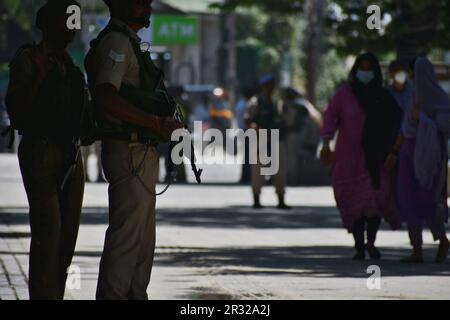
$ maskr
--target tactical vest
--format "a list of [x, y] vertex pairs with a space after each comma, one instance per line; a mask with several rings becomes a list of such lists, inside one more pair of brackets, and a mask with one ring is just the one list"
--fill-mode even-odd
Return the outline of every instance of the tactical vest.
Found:
[[[46, 136], [54, 140], [65, 142], [70, 142], [78, 139], [80, 135], [81, 116], [84, 108], [86, 95], [86, 83], [83, 74], [80, 69], [71, 63], [67, 63], [65, 67], [65, 74], [61, 69], [56, 66], [52, 68], [41, 83], [30, 107], [29, 114], [12, 123], [13, 129], [19, 130], [19, 134], [23, 135], [38, 136]], [[30, 44], [19, 49], [18, 54], [31, 47]]]
[[260, 96], [257, 99], [257, 112], [255, 116], [255, 122], [263, 129], [278, 129], [276, 126], [276, 118], [277, 116], [275, 107], [272, 102], [269, 102]]
[[[139, 67], [140, 87], [124, 84], [122, 84], [119, 94], [123, 99], [139, 109], [149, 114], [161, 117], [173, 117], [176, 110], [176, 104], [172, 97], [169, 95], [164, 83], [162, 71], [155, 66], [150, 56], [150, 52], [142, 52], [140, 46], [131, 36], [125, 28], [110, 25], [100, 33], [98, 37], [91, 42], [91, 54], [95, 49], [103, 38], [108, 34], [112, 32], [119, 32], [129, 38], [138, 61]], [[113, 121], [96, 107], [95, 117], [98, 128], [98, 138], [106, 137], [136, 134], [142, 139], [156, 143], [169, 141], [169, 139], [164, 138], [147, 128], [122, 121], [119, 122]], [[95, 83], [95, 79], [89, 79], [91, 92]]]

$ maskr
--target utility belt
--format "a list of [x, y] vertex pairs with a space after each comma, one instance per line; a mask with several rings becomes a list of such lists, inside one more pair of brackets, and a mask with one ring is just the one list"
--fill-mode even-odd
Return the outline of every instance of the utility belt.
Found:
[[[24, 132], [23, 130], [19, 130], [19, 135], [22, 136], [22, 139], [30, 140], [32, 141], [43, 140], [47, 142], [51, 142], [56, 143], [62, 145], [70, 145], [74, 144], [74, 138], [62, 137], [57, 135], [43, 134], [38, 134], [31, 132], [33, 131], [28, 131]], [[0, 133], [2, 137], [6, 137], [8, 134], [10, 135], [8, 147], [10, 149], [12, 149], [15, 141], [15, 132], [14, 127], [10, 126]]]
[[156, 147], [158, 146], [158, 143], [147, 138], [140, 134], [135, 132], [133, 133], [115, 133], [111, 132], [109, 133], [102, 133], [101, 135], [101, 139], [107, 139], [118, 140], [133, 143], [137, 143], [144, 144]]
[[69, 147], [71, 146], [75, 146], [75, 140], [74, 138], [62, 137], [54, 135], [40, 134], [34, 134], [29, 132], [25, 132], [19, 131], [19, 135], [21, 135], [23, 140], [24, 139], [31, 141], [41, 141], [53, 143], [60, 145]]

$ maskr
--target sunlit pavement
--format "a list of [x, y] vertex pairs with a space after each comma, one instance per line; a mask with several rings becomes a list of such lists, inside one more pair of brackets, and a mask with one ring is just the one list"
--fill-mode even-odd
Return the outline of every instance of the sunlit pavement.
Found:
[[[433, 245], [429, 232], [424, 233], [426, 262], [422, 265], [403, 265], [398, 262], [399, 258], [410, 253], [406, 231], [392, 232], [384, 228], [379, 234], [378, 244], [384, 257], [381, 261], [353, 262], [352, 237], [340, 228], [340, 220], [334, 204], [331, 188], [288, 188], [287, 202], [295, 208], [289, 211], [275, 210], [276, 198], [272, 187], [265, 187], [262, 197], [265, 209], [251, 210], [251, 192], [249, 186], [229, 185], [189, 185], [173, 185], [169, 191], [157, 199], [157, 247], [152, 279], [148, 292], [151, 299], [396, 299], [450, 299], [450, 261], [436, 266], [432, 261], [438, 245]], [[27, 299], [28, 250], [30, 239], [26, 199], [15, 155], [0, 155], [0, 299]], [[87, 184], [81, 226], [73, 265], [81, 269], [80, 287], [66, 290], [66, 299], [94, 299], [99, 263], [107, 221], [107, 184]], [[369, 290], [367, 286], [367, 266], [378, 264], [381, 269], [381, 284], [379, 289]], [[212, 176], [235, 172], [233, 168], [216, 167]], [[73, 277], [72, 285], [76, 287], [78, 282]]]

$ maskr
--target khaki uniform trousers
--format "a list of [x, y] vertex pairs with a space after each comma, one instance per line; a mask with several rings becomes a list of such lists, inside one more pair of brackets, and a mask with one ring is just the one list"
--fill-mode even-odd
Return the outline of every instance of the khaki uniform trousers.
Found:
[[150, 280], [155, 248], [155, 204], [156, 200], [155, 189], [159, 173], [159, 158], [155, 147], [142, 144], [116, 140], [103, 140], [102, 145], [102, 162], [106, 179], [109, 183], [109, 224], [106, 234], [103, 253], [101, 258], [98, 284], [97, 289], [97, 299], [107, 300], [128, 299], [144, 300], [148, 299], [146, 291]]
[[[285, 195], [286, 177], [286, 144], [284, 141], [280, 141], [279, 146], [279, 169], [277, 173], [273, 177], [273, 181], [276, 191], [277, 195]], [[261, 168], [266, 167], [262, 165], [258, 158], [258, 164], [251, 164], [251, 180], [252, 190], [254, 195], [260, 195], [266, 180], [266, 176], [261, 174]], [[257, 148], [257, 146], [253, 146], [253, 148]], [[255, 152], [255, 149], [250, 151]]]

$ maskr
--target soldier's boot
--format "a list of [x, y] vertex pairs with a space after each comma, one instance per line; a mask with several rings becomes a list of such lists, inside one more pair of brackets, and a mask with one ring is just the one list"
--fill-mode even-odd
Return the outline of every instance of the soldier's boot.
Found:
[[285, 204], [284, 198], [284, 194], [279, 194], [278, 197], [278, 204], [277, 208], [279, 209], [283, 209], [287, 210], [291, 209], [291, 207]]
[[260, 198], [259, 194], [254, 194], [254, 201], [253, 208], [258, 209], [263, 208], [261, 204], [260, 203]]

